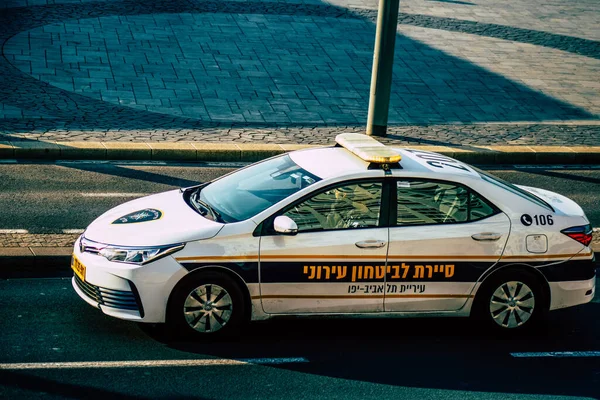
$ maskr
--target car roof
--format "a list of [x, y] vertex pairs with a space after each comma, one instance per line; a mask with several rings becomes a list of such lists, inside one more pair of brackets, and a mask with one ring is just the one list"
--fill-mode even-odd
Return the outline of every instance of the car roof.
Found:
[[[307, 171], [323, 179], [327, 179], [360, 173], [368, 171], [371, 163], [362, 159], [345, 148], [337, 146], [302, 150], [288, 153], [294, 162]], [[403, 157], [399, 163], [402, 169], [398, 172], [403, 175], [407, 173], [430, 174], [434, 177], [446, 178], [470, 176], [480, 178], [479, 174], [468, 165], [452, 158], [435, 153], [416, 149], [392, 148]]]

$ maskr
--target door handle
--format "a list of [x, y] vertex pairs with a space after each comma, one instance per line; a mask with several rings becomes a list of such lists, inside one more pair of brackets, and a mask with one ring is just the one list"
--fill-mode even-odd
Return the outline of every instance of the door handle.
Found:
[[360, 248], [380, 248], [384, 246], [385, 246], [386, 242], [385, 241], [375, 240], [366, 240], [364, 241], [360, 241], [355, 243], [356, 246]]
[[499, 233], [483, 232], [485, 233], [480, 233], [472, 235], [472, 239], [479, 241], [495, 241], [499, 240], [502, 236], [503, 235]]

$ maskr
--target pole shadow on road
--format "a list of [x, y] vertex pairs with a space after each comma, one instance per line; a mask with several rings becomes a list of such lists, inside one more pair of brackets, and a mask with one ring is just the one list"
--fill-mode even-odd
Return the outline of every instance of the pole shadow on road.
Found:
[[[141, 170], [119, 165], [120, 160], [112, 160], [89, 163], [83, 162], [78, 162], [75, 160], [72, 162], [66, 162], [59, 164], [63, 167], [95, 173], [100, 173], [113, 176], [144, 181], [178, 187], [188, 187], [203, 183], [202, 182], [146, 171]], [[11, 143], [18, 148], [20, 142], [37, 142], [37, 140], [22, 138]], [[24, 160], [23, 163], [28, 163], [45, 162], [43, 160]], [[10, 140], [10, 137], [0, 133], [0, 142], [5, 138]], [[135, 160], [131, 165], [136, 167]], [[197, 166], [196, 162], [189, 165]], [[66, 147], [69, 144], [61, 144]], [[144, 163], [141, 160], [140, 164]]]
[[[515, 170], [529, 173], [567, 180], [569, 180], [600, 185], [600, 179], [592, 177], [587, 176], [577, 175], [571, 172], [567, 172], [559, 170], [552, 169], [534, 168], [522, 168], [516, 167]], [[568, 170], [568, 167], [564, 168]]]
[[125, 178], [132, 179], [178, 187], [187, 187], [200, 184], [203, 182], [194, 181], [183, 178], [160, 174], [154, 172], [144, 171], [137, 169], [129, 168], [112, 163], [100, 164], [70, 163], [60, 164], [64, 167], [96, 173], [100, 173]]

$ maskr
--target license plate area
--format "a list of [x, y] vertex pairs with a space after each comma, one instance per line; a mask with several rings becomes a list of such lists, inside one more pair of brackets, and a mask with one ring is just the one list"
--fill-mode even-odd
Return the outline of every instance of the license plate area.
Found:
[[74, 254], [72, 257], [71, 263], [71, 267], [76, 275], [83, 281], [85, 281], [86, 268], [78, 259]]

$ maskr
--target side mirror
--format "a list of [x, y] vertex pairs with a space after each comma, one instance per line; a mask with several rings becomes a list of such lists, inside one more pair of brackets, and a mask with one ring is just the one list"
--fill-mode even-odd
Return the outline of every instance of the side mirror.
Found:
[[296, 223], [290, 218], [286, 216], [277, 216], [274, 221], [274, 230], [280, 234], [289, 235], [295, 235], [298, 231], [298, 227]]

